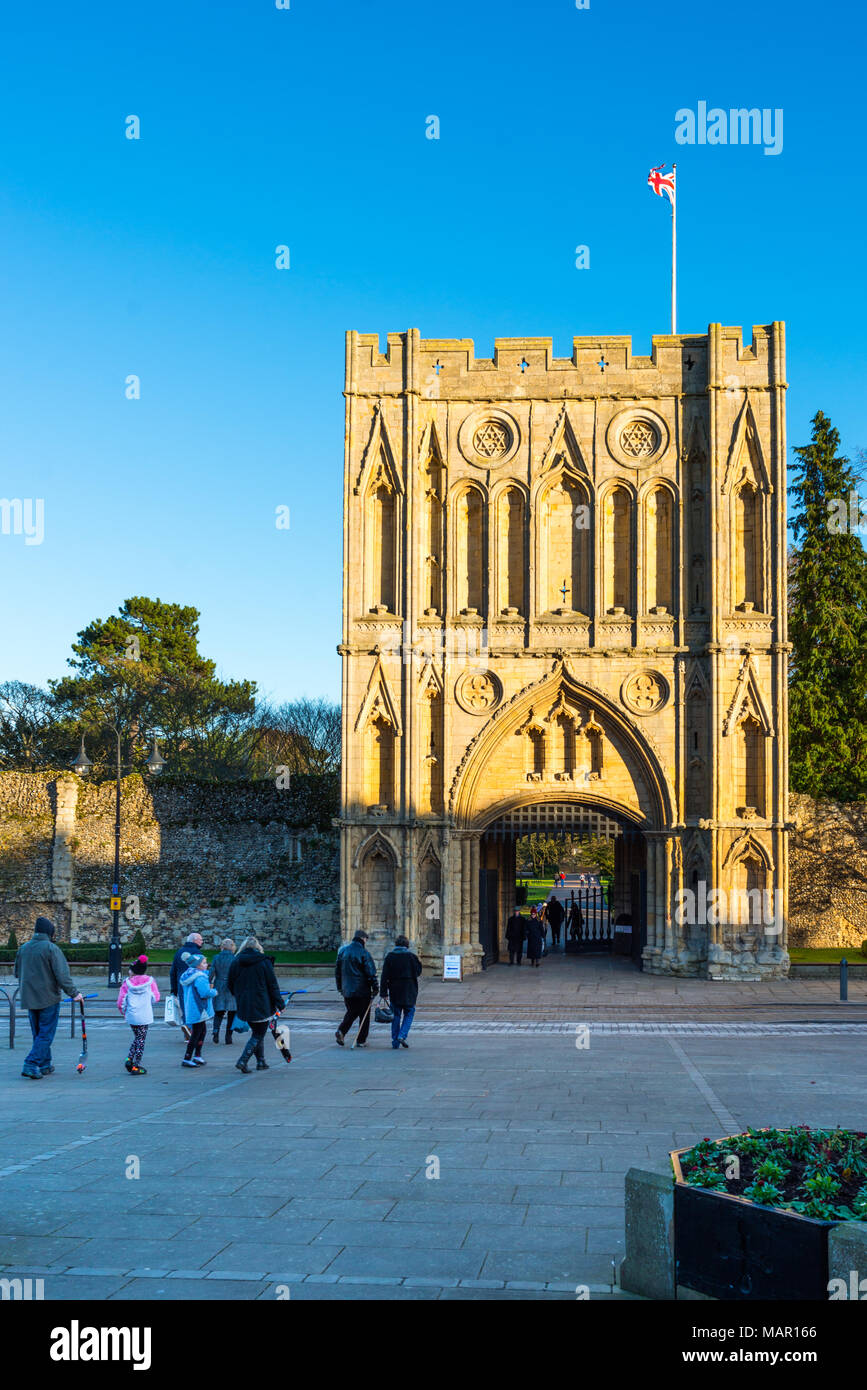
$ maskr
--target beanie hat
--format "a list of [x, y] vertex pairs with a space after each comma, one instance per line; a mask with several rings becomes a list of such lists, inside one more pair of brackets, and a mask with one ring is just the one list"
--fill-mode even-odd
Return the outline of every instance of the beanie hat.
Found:
[[41, 916], [37, 918], [34, 929], [36, 933], [41, 933], [53, 937], [55, 933], [55, 926], [50, 920]]
[[205, 960], [205, 956], [200, 953], [191, 953], [185, 957], [188, 967], [197, 967]]

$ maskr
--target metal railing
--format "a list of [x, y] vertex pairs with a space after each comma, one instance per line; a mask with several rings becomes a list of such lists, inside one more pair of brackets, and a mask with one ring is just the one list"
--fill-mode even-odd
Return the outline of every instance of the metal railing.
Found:
[[9, 992], [4, 988], [0, 987], [0, 992], [5, 998], [8, 1008], [9, 1034], [9, 1043], [8, 1045], [10, 1050], [14, 1048], [16, 1015], [16, 1002], [19, 992], [18, 986], [15, 988], [10, 996]]

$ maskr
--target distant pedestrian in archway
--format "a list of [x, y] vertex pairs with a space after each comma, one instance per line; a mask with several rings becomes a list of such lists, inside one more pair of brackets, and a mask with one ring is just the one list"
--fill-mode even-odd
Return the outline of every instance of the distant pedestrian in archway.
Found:
[[565, 915], [564, 907], [558, 898], [552, 893], [547, 905], [547, 919], [551, 926], [552, 940], [552, 946], [559, 946], [562, 927]]
[[542, 957], [544, 942], [544, 931], [537, 908], [533, 907], [526, 927], [527, 949], [527, 956], [530, 964], [538, 968]]
[[569, 939], [574, 942], [579, 942], [583, 930], [584, 922], [582, 911], [577, 901], [573, 901], [570, 909], [568, 927]]
[[526, 921], [520, 912], [520, 908], [516, 905], [514, 913], [508, 920], [505, 933], [509, 954], [509, 965], [522, 965], [523, 945], [526, 934]]

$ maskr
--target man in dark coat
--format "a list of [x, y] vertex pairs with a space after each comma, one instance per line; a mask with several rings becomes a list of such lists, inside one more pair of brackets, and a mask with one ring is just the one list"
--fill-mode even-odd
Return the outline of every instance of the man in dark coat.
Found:
[[390, 1003], [393, 1014], [392, 1027], [392, 1048], [396, 1050], [400, 1047], [408, 1048], [407, 1038], [414, 1016], [418, 993], [418, 978], [422, 972], [421, 962], [416, 955], [409, 950], [409, 939], [404, 935], [398, 935], [395, 939], [395, 947], [385, 958], [382, 970], [380, 992]]
[[509, 952], [509, 965], [521, 965], [523, 953], [523, 945], [526, 934], [526, 921], [520, 912], [520, 908], [516, 904], [515, 911], [507, 922], [505, 934]]
[[544, 947], [544, 933], [542, 924], [537, 910], [533, 907], [529, 920], [526, 925], [527, 951], [528, 960], [533, 966], [538, 968]]
[[551, 924], [552, 940], [552, 945], [559, 945], [561, 930], [565, 916], [565, 911], [561, 902], [553, 894], [547, 904], [547, 921]]
[[184, 990], [179, 987], [180, 976], [187, 970], [189, 958], [192, 954], [200, 954], [203, 943], [203, 938], [200, 933], [194, 931], [189, 934], [183, 945], [178, 948], [172, 960], [170, 971], [170, 993], [177, 999], [181, 1020], [184, 1021]]
[[55, 926], [48, 918], [37, 917], [32, 938], [19, 948], [14, 965], [14, 973], [20, 984], [20, 1005], [28, 1011], [32, 1037], [32, 1046], [24, 1061], [21, 1075], [29, 1079], [39, 1079], [54, 1072], [51, 1056], [51, 1047], [59, 1019], [61, 996], [64, 992], [78, 1002], [83, 997], [71, 977], [66, 957], [53, 940]]
[[344, 998], [346, 1009], [344, 1017], [335, 1035], [337, 1043], [343, 1047], [346, 1034], [356, 1019], [361, 1020], [356, 1046], [361, 1047], [366, 1045], [369, 1028], [372, 1000], [378, 990], [377, 974], [374, 962], [366, 947], [367, 934], [359, 929], [350, 943], [339, 950], [335, 970], [336, 985]]

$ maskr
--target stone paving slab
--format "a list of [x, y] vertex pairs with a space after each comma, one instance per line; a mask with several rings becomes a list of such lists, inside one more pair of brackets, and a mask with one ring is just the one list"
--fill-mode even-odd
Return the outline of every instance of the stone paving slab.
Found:
[[444, 1275], [448, 1277], [476, 1277], [480, 1276], [485, 1252], [464, 1249], [458, 1250], [431, 1249], [408, 1243], [403, 1249], [397, 1250], [376, 1246], [353, 1245], [345, 1247], [329, 1268], [330, 1272], [349, 1275], [385, 1275], [406, 1277], [413, 1275]]
[[123, 1231], [118, 1227], [114, 1238], [98, 1237], [84, 1241], [75, 1251], [76, 1263], [105, 1266], [115, 1269], [132, 1258], [135, 1264], [173, 1268], [182, 1261], [187, 1268], [197, 1268], [216, 1258], [229, 1244], [229, 1239], [210, 1236], [204, 1232], [197, 1238], [187, 1232], [170, 1239], [158, 1239], [159, 1231], [151, 1231], [152, 1238], [136, 1238], [131, 1241], [128, 1223], [124, 1223]]
[[133, 1279], [106, 1297], [110, 1301], [172, 1301], [181, 1300], [235, 1301], [255, 1299], [267, 1291], [274, 1298], [273, 1290], [261, 1283], [235, 1279], [230, 1281], [204, 1280], [199, 1276], [175, 1281], [169, 1280]]
[[223, 1248], [218, 1256], [208, 1261], [205, 1267], [211, 1270], [232, 1269], [243, 1270], [252, 1269], [267, 1272], [272, 1269], [289, 1268], [305, 1275], [326, 1272], [344, 1248], [344, 1242], [335, 1240], [328, 1244], [324, 1242], [295, 1243], [292, 1230], [288, 1226], [285, 1240], [275, 1243], [259, 1243], [233, 1242]]
[[408, 1223], [399, 1219], [394, 1221], [349, 1221], [341, 1220], [330, 1223], [312, 1243], [314, 1249], [319, 1245], [357, 1246], [365, 1243], [376, 1249], [404, 1250], [410, 1244], [430, 1250], [457, 1250], [466, 1245], [470, 1225], [469, 1221], [433, 1220], [429, 1224]]

